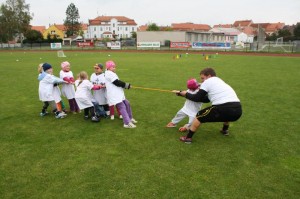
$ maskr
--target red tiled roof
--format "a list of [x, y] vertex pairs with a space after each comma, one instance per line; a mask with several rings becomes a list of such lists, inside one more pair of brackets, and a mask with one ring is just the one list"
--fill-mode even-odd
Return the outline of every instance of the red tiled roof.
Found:
[[221, 24], [217, 25], [214, 25], [213, 28], [231, 28], [234, 26], [231, 24]]
[[41, 32], [39, 33], [43, 33], [46, 29], [46, 27], [44, 26], [31, 26], [31, 30], [35, 30]]
[[200, 24], [186, 23], [172, 23], [171, 26], [172, 29], [174, 30], [189, 31], [187, 30], [194, 31], [208, 31], [212, 28], [208, 25], [204, 24]]
[[239, 21], [235, 21], [233, 25], [235, 27], [244, 27], [249, 26], [253, 23], [252, 20], [243, 20]]
[[274, 32], [279, 30], [283, 28], [285, 24], [283, 23], [277, 22], [279, 23], [272, 23], [268, 25], [265, 29], [266, 32]]
[[148, 27], [148, 25], [142, 25], [138, 27], [138, 31], [146, 31]]
[[54, 24], [54, 26], [58, 29], [62, 31], [65, 31], [66, 29], [66, 27], [62, 24]]
[[[103, 22], [108, 22], [112, 20], [112, 19], [116, 19], [119, 22], [126, 22], [126, 25], [137, 25], [135, 21], [132, 19], [126, 18], [128, 17], [120, 16], [99, 16], [94, 19], [90, 19], [89, 22], [90, 25], [100, 25], [102, 21]], [[121, 23], [120, 25], [122, 25]]]
[[256, 35], [257, 34], [256, 30], [252, 27], [245, 27], [241, 29], [241, 31], [248, 35]]

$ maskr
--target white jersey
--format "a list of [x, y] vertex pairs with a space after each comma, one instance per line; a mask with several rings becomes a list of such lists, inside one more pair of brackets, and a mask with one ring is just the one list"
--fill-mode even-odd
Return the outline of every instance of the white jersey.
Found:
[[235, 92], [231, 87], [218, 77], [211, 77], [207, 79], [201, 84], [201, 89], [206, 91], [208, 93], [208, 97], [212, 104], [212, 105], [216, 105], [223, 104], [229, 102], [240, 102], [240, 101]]
[[55, 103], [59, 103], [62, 99], [61, 98], [61, 92], [59, 86], [57, 85], [58, 86], [54, 86], [53, 89], [53, 96]]
[[[57, 76], [56, 78], [55, 76], [50, 74], [46, 74], [44, 78], [39, 82], [39, 99], [44, 102], [47, 101], [54, 101], [53, 93], [54, 90], [54, 84], [57, 80]], [[57, 93], [55, 92], [54, 92], [55, 95]]]
[[[195, 117], [197, 113], [201, 108], [202, 104], [202, 102], [194, 102], [188, 99], [186, 99], [186, 100], [183, 107], [182, 107], [181, 111], [185, 113], [187, 115], [191, 117]], [[187, 93], [189, 93], [194, 94], [198, 92], [200, 90], [198, 89], [197, 89], [193, 91], [189, 89], [188, 88]]]
[[75, 95], [75, 99], [78, 105], [81, 110], [90, 107], [94, 106], [93, 105], [92, 100], [93, 102], [93, 97], [91, 93], [91, 89], [93, 88], [93, 84], [88, 80], [83, 80], [80, 84], [80, 81], [78, 80], [75, 81], [76, 90]]
[[[71, 99], [75, 98], [75, 89], [73, 84], [63, 84], [61, 89], [62, 95], [66, 97], [67, 99]], [[60, 72], [60, 78], [62, 79], [66, 77], [69, 78], [74, 78], [73, 75], [72, 71], [66, 72], [62, 70]]]
[[[107, 98], [106, 89], [105, 87], [98, 90], [94, 90], [93, 93], [94, 99], [100, 104], [98, 105], [103, 105], [107, 104]], [[91, 80], [92, 84], [101, 85], [105, 85], [105, 78], [104, 73], [97, 75], [94, 73], [93, 73], [90, 78], [90, 82]]]
[[113, 82], [118, 79], [119, 79], [116, 73], [112, 72], [113, 71], [106, 70], [105, 75], [105, 81], [107, 93], [107, 97], [108, 103], [110, 106], [113, 105], [115, 105], [121, 102], [126, 99], [125, 98], [124, 89], [120, 87], [115, 86], [112, 82]]

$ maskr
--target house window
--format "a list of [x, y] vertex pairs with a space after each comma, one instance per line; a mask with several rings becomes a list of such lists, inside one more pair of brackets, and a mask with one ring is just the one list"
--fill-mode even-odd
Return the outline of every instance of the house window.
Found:
[[113, 27], [115, 27], [115, 23], [113, 23]]
[[94, 31], [96, 31], [96, 27], [94, 27]]
[[100, 27], [100, 31], [103, 31], [103, 29], [104, 28]]
[[132, 31], [134, 31], [134, 27], [132, 27]]
[[52, 30], [51, 32], [51, 36], [52, 35], [56, 34], [55, 30]]
[[125, 27], [125, 31], [128, 31], [128, 27]]

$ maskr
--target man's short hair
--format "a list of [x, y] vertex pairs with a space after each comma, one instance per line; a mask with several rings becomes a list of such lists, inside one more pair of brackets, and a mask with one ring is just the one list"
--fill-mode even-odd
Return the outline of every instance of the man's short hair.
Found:
[[216, 76], [216, 73], [213, 68], [206, 68], [200, 71], [200, 75], [203, 75], [208, 76], [208, 75], [212, 76]]

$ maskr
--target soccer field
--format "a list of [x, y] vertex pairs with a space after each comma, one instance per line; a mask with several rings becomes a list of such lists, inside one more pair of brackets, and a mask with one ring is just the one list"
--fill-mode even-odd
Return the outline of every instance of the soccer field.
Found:
[[[300, 136], [299, 132], [300, 116], [300, 82], [299, 57], [288, 57], [224, 55], [220, 54], [207, 60], [200, 54], [184, 54], [178, 59], [173, 59], [175, 53], [97, 52], [93, 51], [71, 52], [64, 52], [67, 57], [58, 59], [56, 51], [42, 52], [33, 52], [1, 51], [0, 56], [1, 89], [0, 140], [0, 198], [159, 198], [273, 198], [300, 198]], [[84, 70], [91, 76], [94, 63], [104, 63], [110, 59], [115, 61], [119, 78], [133, 86], [169, 90], [186, 90], [186, 80], [192, 77], [199, 79], [199, 71], [206, 67], [213, 67], [219, 77], [233, 87], [241, 101], [243, 108], [243, 115], [239, 121], [231, 124], [229, 136], [224, 136], [219, 133], [222, 123], [203, 124], [193, 138], [193, 144], [188, 145], [179, 141], [181, 134], [177, 128], [164, 128], [183, 105], [185, 99], [171, 93], [152, 90], [134, 89], [125, 90], [125, 95], [131, 104], [134, 118], [138, 121], [136, 129], [124, 129], [121, 120], [102, 119], [99, 124], [84, 120], [83, 113], [74, 115], [70, 113], [65, 119], [56, 119], [52, 113], [44, 117], [39, 116], [42, 106], [38, 96], [37, 67], [39, 63], [46, 62], [52, 64], [55, 76], [59, 75], [61, 61], [69, 61], [74, 75]], [[180, 123], [178, 127], [186, 123], [187, 119]], [[68, 106], [67, 100], [63, 98], [64, 103]]]

